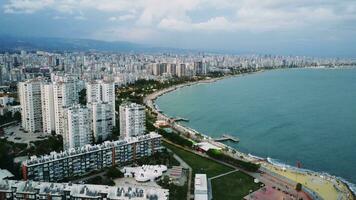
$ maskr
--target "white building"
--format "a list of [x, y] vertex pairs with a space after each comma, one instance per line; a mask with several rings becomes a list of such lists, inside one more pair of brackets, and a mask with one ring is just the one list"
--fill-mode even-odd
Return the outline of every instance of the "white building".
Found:
[[145, 110], [144, 106], [134, 103], [123, 103], [120, 107], [119, 109], [120, 113], [120, 137], [123, 138], [137, 136], [143, 135], [144, 134], [146, 130], [145, 123]]
[[28, 80], [24, 82], [20, 82], [18, 85], [18, 89], [21, 107], [22, 126], [25, 131], [32, 132], [37, 132], [42, 131], [42, 119], [41, 96], [41, 83], [42, 81], [38, 79], [34, 79], [32, 80]]
[[53, 85], [54, 106], [55, 120], [55, 126], [56, 134], [61, 134], [62, 136], [64, 132], [63, 127], [63, 111], [64, 109], [76, 104], [79, 102], [78, 92], [76, 87], [76, 83], [71, 81], [67, 82], [54, 82]]
[[[112, 112], [115, 113], [115, 86], [114, 82], [99, 80], [97, 81], [93, 81], [87, 84], [86, 89], [87, 87], [87, 103], [106, 103], [110, 104], [112, 108]], [[112, 123], [114, 127], [116, 124], [116, 118], [114, 114], [113, 116]]]
[[79, 105], [76, 105], [69, 108], [64, 109], [63, 120], [63, 127], [64, 131], [63, 138], [63, 143], [64, 149], [78, 148], [84, 146], [88, 144], [91, 144], [92, 140], [92, 135], [89, 109], [85, 107], [83, 107]]
[[63, 183], [43, 182], [10, 180], [0, 179], [0, 195], [1, 199], [51, 199], [55, 200], [62, 199], [89, 200], [87, 199], [96, 200], [104, 200], [108, 199], [113, 200], [169, 200], [169, 190], [159, 188], [159, 187], [129, 184], [127, 183], [116, 186], [98, 185], [83, 184]]
[[42, 110], [43, 132], [46, 133], [50, 133], [53, 131], [55, 131], [55, 118], [54, 103], [53, 88], [53, 84], [51, 83], [43, 83], [41, 86], [41, 104]]
[[113, 121], [115, 113], [112, 109], [112, 105], [108, 103], [89, 103], [88, 106], [90, 110], [91, 114], [92, 126], [95, 142], [100, 141], [106, 140], [112, 133], [113, 125]]
[[123, 172], [125, 177], [134, 177], [137, 182], [143, 182], [154, 181], [158, 178], [162, 176], [163, 173], [167, 171], [167, 166], [163, 165], [144, 165], [140, 167], [125, 167], [120, 171]]
[[4, 106], [4, 107], [11, 103], [13, 103], [14, 99], [15, 98], [7, 96], [4, 96], [0, 97], [0, 106]]
[[194, 189], [194, 200], [208, 200], [208, 191], [207, 178], [206, 174], [195, 174]]

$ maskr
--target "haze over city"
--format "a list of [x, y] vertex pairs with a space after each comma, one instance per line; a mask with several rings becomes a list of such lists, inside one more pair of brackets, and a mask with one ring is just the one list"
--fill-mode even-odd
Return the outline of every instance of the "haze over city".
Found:
[[0, 34], [15, 36], [77, 38], [86, 38], [109, 41], [126, 41], [158, 47], [169, 47], [229, 53], [247, 54], [251, 53], [289, 55], [326, 56], [355, 57], [356, 45], [356, 2], [351, 0], [270, 0], [266, 1], [250, 0], [173, 0], [169, 1], [161, 0], [105, 0], [101, 1], [91, 0], [70, 1], [66, 0], [0, 0]]

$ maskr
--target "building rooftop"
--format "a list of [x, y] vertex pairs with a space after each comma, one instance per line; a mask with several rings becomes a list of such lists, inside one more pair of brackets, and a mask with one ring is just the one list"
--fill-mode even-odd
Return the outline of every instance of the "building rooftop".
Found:
[[48, 194], [55, 196], [59, 196], [67, 192], [73, 197], [90, 198], [101, 197], [101, 194], [106, 194], [108, 198], [117, 200], [140, 199], [146, 199], [153, 200], [160, 199], [164, 200], [168, 199], [168, 190], [157, 187], [132, 185], [128, 184], [117, 186], [92, 185], [82, 184], [60, 183], [35, 182], [31, 181], [0, 180], [0, 181], [0, 192], [11, 192], [13, 187], [17, 188], [16, 193], [28, 194], [35, 193], [41, 195], [48, 196]]
[[207, 193], [207, 178], [206, 174], [195, 174], [195, 191], [206, 191]]
[[0, 169], [0, 180], [3, 179], [15, 177], [14, 176], [12, 173], [5, 169]]
[[144, 165], [140, 167], [125, 167], [121, 170], [124, 174], [125, 172], [125, 176], [134, 176], [135, 180], [139, 182], [141, 182], [152, 181], [161, 176], [162, 176], [163, 172], [167, 171], [167, 166], [163, 165]]

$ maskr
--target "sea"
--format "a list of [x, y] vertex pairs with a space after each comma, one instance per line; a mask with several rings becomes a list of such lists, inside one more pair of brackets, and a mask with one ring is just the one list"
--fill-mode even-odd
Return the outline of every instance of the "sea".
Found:
[[182, 117], [190, 120], [181, 123], [209, 136], [218, 137], [224, 134], [234, 135], [240, 139], [239, 143], [226, 142], [240, 151], [261, 157], [268, 158], [273, 162], [294, 167], [299, 161], [303, 168], [336, 176], [344, 180], [355, 192], [356, 174], [356, 67], [345, 67], [336, 69], [324, 68], [313, 68], [279, 69], [238, 76], [211, 83], [204, 83], [182, 88], [161, 96], [156, 101], [156, 105], [166, 114], [173, 117]]

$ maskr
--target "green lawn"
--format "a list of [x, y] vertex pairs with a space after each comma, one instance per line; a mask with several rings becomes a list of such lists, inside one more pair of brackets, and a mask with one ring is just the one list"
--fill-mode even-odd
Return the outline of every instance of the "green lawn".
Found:
[[233, 169], [229, 167], [216, 162], [200, 156], [196, 155], [192, 153], [176, 147], [172, 145], [165, 143], [163, 145], [170, 149], [180, 157], [189, 165], [192, 167], [193, 171], [193, 179], [195, 173], [203, 173], [207, 174], [208, 177], [213, 177], [217, 175], [231, 171]]
[[215, 179], [212, 180], [212, 185], [213, 199], [216, 200], [236, 200], [243, 199], [244, 196], [248, 195], [250, 190], [255, 191], [260, 188], [260, 184], [258, 184], [254, 183], [253, 178], [250, 176], [242, 172], [238, 171], [219, 178]]
[[[238, 171], [216, 179], [213, 179], [212, 182], [213, 200], [237, 200], [241, 199], [248, 194], [250, 190], [255, 191], [260, 188], [260, 184], [255, 184], [252, 177], [242, 172]], [[227, 166], [221, 164], [214, 161], [194, 154], [164, 142], [163, 145], [171, 150], [183, 159], [186, 163], [192, 167], [193, 171], [193, 182], [194, 180], [194, 173], [205, 173], [209, 177], [213, 177], [217, 175], [231, 171], [233, 169]]]

